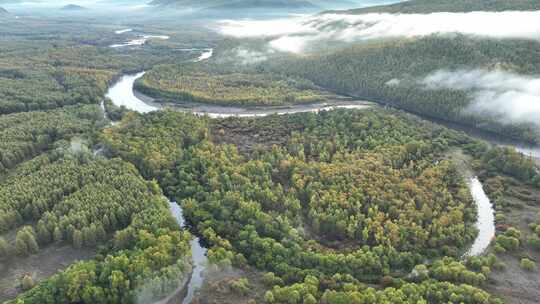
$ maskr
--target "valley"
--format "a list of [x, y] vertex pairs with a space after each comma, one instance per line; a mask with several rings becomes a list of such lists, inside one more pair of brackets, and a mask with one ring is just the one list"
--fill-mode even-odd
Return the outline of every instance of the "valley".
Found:
[[[38, 303], [266, 303], [270, 304], [413, 303], [538, 303], [540, 274], [540, 153], [538, 40], [527, 34], [536, 32], [536, 24], [509, 28], [504, 37], [481, 33], [482, 25], [444, 26], [467, 12], [487, 18], [534, 18], [538, 10], [534, 1], [409, 1], [386, 5], [388, 1], [358, 1], [330, 3], [323, 1], [124, 1], [98, 2], [90, 1], [27, 4], [0, 2], [10, 13], [0, 13], [0, 243], [0, 302], [11, 304]], [[444, 17], [433, 28], [447, 28], [450, 32], [418, 31], [418, 25], [434, 22], [431, 14]], [[393, 26], [408, 25], [398, 32]]]

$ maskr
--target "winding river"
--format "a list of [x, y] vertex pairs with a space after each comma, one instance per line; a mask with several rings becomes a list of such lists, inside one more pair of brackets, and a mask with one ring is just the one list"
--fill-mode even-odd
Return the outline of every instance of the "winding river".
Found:
[[[199, 238], [194, 238], [191, 242], [191, 247], [193, 262], [194, 267], [189, 281], [187, 287], [187, 292], [183, 300], [182, 299], [182, 304], [190, 304], [196, 291], [198, 289], [202, 286], [203, 280], [203, 272], [205, 268], [207, 259], [206, 255], [207, 249], [201, 246]], [[181, 227], [185, 227], [185, 220], [183, 216], [183, 212], [181, 208], [177, 203], [173, 202], [169, 202], [171, 211], [176, 220]]]
[[[222, 118], [234, 116], [239, 117], [260, 117], [275, 114], [286, 114], [306, 112], [317, 112], [339, 108], [356, 109], [361, 109], [374, 106], [373, 103], [362, 101], [335, 101], [330, 104], [324, 103], [276, 107], [255, 107], [251, 108], [233, 107], [192, 103], [168, 105], [155, 103], [153, 99], [134, 91], [133, 87], [136, 80], [144, 76], [145, 72], [125, 75], [109, 89], [107, 96], [116, 106], [124, 106], [128, 109], [142, 113], [146, 113], [169, 107], [179, 111], [189, 112], [199, 115], [207, 115], [213, 118]], [[478, 209], [478, 215], [476, 226], [479, 232], [471, 247], [464, 256], [475, 256], [483, 254], [488, 247], [495, 235], [495, 223], [493, 206], [486, 194], [481, 183], [477, 177], [470, 177], [469, 182], [470, 191]], [[187, 294], [182, 303], [187, 304], [192, 301], [195, 291], [203, 284], [203, 273], [205, 266], [207, 249], [201, 246], [198, 238], [191, 242], [194, 267], [192, 276], [187, 287]], [[182, 210], [178, 204], [170, 202], [171, 211], [181, 226], [185, 226]], [[512, 145], [521, 152], [534, 158], [540, 159], [540, 149], [523, 147], [516, 145]], [[201, 61], [209, 59], [213, 54], [213, 49], [201, 49], [202, 53], [195, 61]], [[483, 139], [498, 145], [507, 145], [484, 138], [479, 136]]]
[[478, 214], [476, 225], [478, 231], [478, 235], [471, 247], [465, 254], [465, 256], [477, 256], [482, 254], [487, 249], [495, 235], [495, 219], [493, 206], [486, 194], [481, 183], [477, 177], [472, 177], [469, 182], [469, 185], [472, 196], [477, 206]]
[[[222, 118], [234, 116], [241, 117], [259, 117], [274, 114], [287, 114], [305, 112], [318, 112], [337, 108], [360, 109], [374, 106], [370, 103], [357, 101], [350, 101], [346, 102], [337, 102], [330, 105], [326, 103], [303, 105], [296, 105], [288, 107], [271, 107], [249, 108], [217, 106], [215, 105], [189, 104], [177, 105], [171, 106], [176, 110], [194, 113], [200, 115], [207, 115], [213, 118]], [[482, 254], [489, 245], [495, 234], [495, 229], [494, 212], [493, 207], [482, 186], [478, 178], [474, 177], [469, 179], [470, 190], [478, 210], [478, 217], [476, 225], [478, 229], [479, 233], [472, 246], [466, 253], [465, 256], [473, 256]], [[116, 106], [124, 106], [128, 109], [142, 113], [154, 111], [168, 107], [160, 104], [154, 103], [152, 98], [134, 92], [133, 87], [135, 81], [144, 75], [144, 71], [136, 74], [123, 76], [118, 82], [111, 87], [107, 95], [113, 102]], [[194, 249], [194, 255], [205, 250], [199, 246]], [[200, 273], [194, 272], [197, 277], [194, 282], [200, 281]], [[530, 150], [527, 152], [534, 153], [539, 152], [538, 156], [540, 157], [540, 151], [536, 150]]]
[[[163, 40], [167, 40], [171, 37], [164, 35], [138, 35], [137, 38], [132, 39], [127, 41], [123, 43], [115, 44], [110, 45], [109, 47], [114, 48], [119, 48], [133, 46], [141, 46], [145, 44], [149, 40], [154, 39]], [[121, 32], [123, 31], [118, 31], [115, 33]]]
[[207, 115], [212, 118], [241, 117], [261, 117], [275, 114], [280, 115], [307, 112], [317, 112], [339, 108], [356, 109], [361, 109], [371, 107], [372, 103], [361, 101], [337, 101], [331, 104], [325, 103], [319, 103], [289, 106], [261, 107], [251, 107], [249, 108], [213, 105], [197, 103], [171, 104], [166, 105], [155, 103], [153, 98], [144, 95], [133, 90], [134, 83], [146, 73], [144, 72], [133, 74], [125, 75], [108, 90], [107, 97], [111, 99], [116, 106], [124, 106], [130, 110], [142, 113], [146, 113], [166, 108], [174, 108], [175, 110], [193, 113], [199, 115]]

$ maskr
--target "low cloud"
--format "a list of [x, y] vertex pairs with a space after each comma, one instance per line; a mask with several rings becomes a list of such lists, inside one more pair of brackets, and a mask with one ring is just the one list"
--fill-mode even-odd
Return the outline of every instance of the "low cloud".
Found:
[[435, 13], [427, 14], [373, 14], [353, 15], [329, 14], [268, 20], [228, 20], [219, 22], [218, 29], [222, 34], [240, 38], [255, 37], [265, 37], [270, 40], [270, 46], [277, 50], [298, 53], [303, 52], [311, 43], [325, 41], [337, 41], [350, 42], [382, 38], [409, 37], [457, 33], [495, 38], [516, 38], [540, 40], [540, 11], [512, 11], [506, 12]]
[[439, 70], [425, 77], [420, 83], [428, 89], [449, 89], [462, 90], [471, 92], [473, 99], [471, 104], [468, 110], [478, 114], [495, 116], [504, 122], [511, 123], [531, 123], [540, 127], [540, 78], [530, 77], [502, 71], [472, 70], [458, 70], [454, 71], [444, 70]]
[[269, 52], [262, 52], [241, 47], [236, 49], [235, 50], [235, 55], [238, 59], [241, 64], [246, 65], [255, 64], [268, 60], [268, 58]]

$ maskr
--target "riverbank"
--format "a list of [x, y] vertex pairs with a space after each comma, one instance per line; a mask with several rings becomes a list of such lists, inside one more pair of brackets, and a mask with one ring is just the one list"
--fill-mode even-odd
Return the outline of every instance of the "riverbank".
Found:
[[[200, 115], [207, 115], [213, 118], [224, 118], [233, 116], [244, 117], [258, 117], [276, 114], [280, 115], [307, 112], [316, 112], [338, 108], [361, 109], [380, 105], [376, 102], [361, 100], [353, 100], [349, 97], [338, 98], [323, 103], [319, 103], [299, 105], [271, 106], [266, 107], [262, 106], [246, 107], [213, 105], [207, 104], [190, 102], [178, 103], [159, 103], [153, 98], [135, 90], [134, 85], [135, 81], [144, 75], [145, 71], [140, 73], [129, 75], [125, 75], [118, 80], [109, 90], [107, 96], [118, 106], [124, 106], [128, 109], [144, 113], [161, 109], [172, 109], [185, 112], [190, 112]], [[540, 147], [528, 146], [518, 142], [502, 138], [493, 133], [478, 129], [461, 125], [455, 123], [417, 115], [419, 114], [411, 113], [429, 121], [444, 125], [452, 129], [464, 132], [470, 136], [486, 141], [494, 145], [501, 146], [510, 146], [515, 148], [522, 153], [532, 158], [540, 167]]]
[[367, 101], [356, 101], [338, 100], [322, 103], [266, 107], [260, 106], [247, 108], [243, 107], [229, 106], [211, 105], [200, 103], [187, 102], [185, 103], [157, 103], [154, 98], [145, 95], [133, 89], [134, 83], [146, 73], [140, 71], [139, 73], [130, 75], [125, 75], [118, 80], [109, 90], [106, 96], [111, 99], [116, 106], [124, 106], [128, 109], [142, 113], [146, 113], [162, 109], [172, 109], [185, 112], [190, 112], [199, 115], [207, 115], [213, 118], [223, 118], [235, 116], [240, 117], [260, 117], [275, 114], [280, 115], [307, 112], [317, 112], [339, 108], [356, 109], [364, 109], [374, 105]]
[[455, 164], [462, 177], [468, 184], [471, 195], [477, 207], [477, 220], [475, 225], [478, 230], [478, 234], [475, 240], [471, 246], [463, 255], [463, 257], [478, 256], [484, 254], [489, 247], [495, 236], [496, 231], [495, 222], [495, 213], [493, 205], [487, 195], [481, 182], [471, 167], [472, 157], [469, 156], [463, 153], [462, 149], [455, 149], [445, 156]]
[[521, 258], [527, 258], [536, 262], [540, 261], [540, 251], [531, 245], [528, 240], [535, 237], [535, 232], [529, 225], [535, 222], [540, 210], [540, 189], [535, 188], [518, 182], [507, 176], [496, 176], [482, 178], [488, 196], [498, 202], [496, 206], [497, 218], [496, 225], [498, 233], [502, 234], [508, 227], [514, 227], [520, 231], [520, 245], [515, 249], [497, 253], [497, 258], [502, 266], [494, 269], [490, 276], [490, 284], [486, 286], [487, 290], [504, 298], [507, 303], [532, 304], [537, 304], [540, 297], [540, 274], [539, 270], [531, 271], [523, 269], [520, 264]]

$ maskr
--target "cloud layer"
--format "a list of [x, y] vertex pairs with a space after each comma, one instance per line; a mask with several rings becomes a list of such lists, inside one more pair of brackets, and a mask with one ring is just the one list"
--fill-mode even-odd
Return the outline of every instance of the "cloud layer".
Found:
[[529, 77], [501, 71], [473, 70], [459, 70], [453, 71], [441, 70], [433, 73], [424, 78], [420, 83], [428, 89], [450, 89], [463, 90], [472, 92], [474, 99], [468, 110], [481, 114], [492, 115], [504, 120], [502, 122], [519, 123], [523, 122], [535, 124], [540, 127], [540, 78]]
[[346, 15], [330, 14], [258, 21], [254, 20], [227, 20], [219, 23], [219, 31], [223, 34], [240, 38], [253, 37], [263, 37], [270, 38], [270, 46], [277, 50], [298, 53], [304, 51], [310, 43], [331, 40], [349, 42], [380, 38], [406, 37], [423, 36], [434, 34], [441, 34], [458, 33], [496, 38], [519, 38], [540, 40], [540, 11], [511, 11], [509, 12], [436, 13], [428, 14], [380, 14]]

